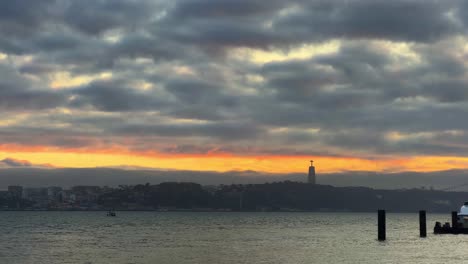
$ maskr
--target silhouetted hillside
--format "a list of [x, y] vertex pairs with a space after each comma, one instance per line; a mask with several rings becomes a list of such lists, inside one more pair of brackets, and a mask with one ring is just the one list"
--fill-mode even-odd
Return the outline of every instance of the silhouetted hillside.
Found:
[[7, 210], [38, 209], [61, 210], [102, 210], [112, 208], [119, 210], [155, 210], [236, 211], [350, 211], [363, 212], [381, 209], [398, 212], [413, 212], [423, 209], [432, 212], [446, 212], [457, 210], [468, 198], [468, 192], [450, 192], [421, 189], [395, 190], [382, 190], [363, 187], [335, 187], [327, 185], [315, 185], [297, 182], [287, 181], [261, 184], [203, 186], [197, 183], [183, 182], [167, 182], [155, 185], [148, 184], [128, 185], [121, 185], [117, 188], [93, 186], [76, 186], [66, 190], [59, 187], [25, 188], [18, 186], [10, 186], [9, 191], [1, 191], [0, 202], [0, 207]]

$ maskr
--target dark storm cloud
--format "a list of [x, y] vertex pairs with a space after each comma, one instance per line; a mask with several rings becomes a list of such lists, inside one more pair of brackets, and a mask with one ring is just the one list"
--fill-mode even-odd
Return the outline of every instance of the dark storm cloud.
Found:
[[168, 23], [164, 27], [155, 33], [164, 37], [180, 43], [186, 43], [205, 51], [209, 54], [220, 54], [224, 53], [226, 48], [239, 47], [249, 47], [266, 49], [278, 45], [287, 44], [288, 41], [279, 39], [272, 33], [263, 29], [259, 29], [256, 21], [250, 21], [224, 20], [218, 19], [214, 21], [196, 21], [186, 24]]
[[99, 58], [88, 56], [84, 56], [84, 54], [92, 53], [96, 57], [96, 50], [103, 51], [106, 47], [104, 42], [80, 37], [72, 32], [62, 31], [64, 32], [45, 32], [37, 33], [20, 38], [0, 39], [0, 51], [3, 52], [15, 55], [29, 55], [34, 54], [37, 60], [41, 58], [48, 62], [52, 61], [55, 63], [72, 63], [65, 58], [73, 57], [76, 61], [77, 64], [86, 59], [97, 59]]
[[282, 31], [290, 30], [292, 36], [308, 36], [312, 39], [341, 38], [371, 38], [407, 41], [419, 41], [424, 42], [437, 40], [460, 30], [455, 22], [448, 17], [455, 1], [409, 1], [405, 0], [387, 1], [337, 1], [313, 1], [306, 3], [294, 13], [281, 19], [275, 23], [275, 29]]
[[[239, 145], [239, 142], [262, 137], [267, 135], [266, 131], [253, 124], [238, 122], [185, 123], [169, 123], [163, 118], [149, 114], [139, 113], [124, 116], [117, 114], [113, 116], [86, 116], [85, 111], [82, 116], [78, 115], [60, 114], [36, 116], [24, 120], [24, 125], [19, 124], [0, 129], [0, 145], [7, 144], [17, 144], [27, 146], [46, 146], [77, 149], [97, 148], [102, 149], [123, 145], [131, 151], [158, 151], [170, 153], [197, 153], [220, 152], [253, 153], [253, 148]], [[203, 146], [179, 143], [177, 138], [184, 138], [184, 140], [199, 140], [205, 142]], [[171, 148], [166, 146], [169, 141]], [[257, 148], [256, 152], [263, 153]], [[42, 126], [47, 123], [47, 127]], [[102, 135], [107, 135], [103, 139]]]
[[78, 108], [90, 106], [99, 110], [112, 112], [119, 111], [132, 111], [157, 110], [166, 103], [162, 100], [158, 99], [158, 95], [150, 91], [143, 91], [133, 88], [130, 85], [125, 87], [125, 82], [111, 81], [96, 81], [88, 85], [74, 90], [69, 93], [74, 96], [71, 105]]
[[311, 66], [308, 62], [298, 63], [283, 65], [284, 70], [280, 72], [275, 70], [266, 74], [268, 77], [268, 87], [275, 88], [279, 99], [289, 100], [295, 102], [303, 101], [308, 102], [319, 94], [323, 86], [337, 84], [341, 82], [341, 76], [335, 71], [329, 71], [316, 67]]
[[170, 125], [172, 124], [160, 125], [156, 124], [150, 125], [130, 125], [127, 127], [122, 126], [122, 127], [113, 128], [110, 132], [120, 134], [132, 136], [138, 136], [153, 135], [167, 137], [183, 137], [187, 138], [192, 137], [201, 137], [217, 139], [223, 139], [227, 141], [234, 140], [255, 138], [264, 133], [264, 130], [253, 124], [243, 123], [227, 123], [217, 122], [219, 123], [197, 124], [178, 124]]
[[198, 119], [205, 120], [220, 120], [227, 115], [225, 112], [236, 107], [238, 99], [235, 97], [223, 94], [223, 87], [215, 85], [212, 83], [189, 79], [181, 80], [168, 80], [163, 91], [154, 89], [144, 90], [144, 91], [127, 84], [123, 81], [97, 81], [83, 87], [74, 89], [68, 93], [73, 97], [71, 104], [74, 108], [91, 107], [98, 110], [113, 112], [140, 111], [159, 111], [173, 117]]
[[18, 69], [21, 74], [25, 74], [38, 75], [46, 74], [51, 72], [56, 71], [59, 69], [57, 65], [51, 64], [30, 63], [29, 63], [22, 66]]
[[180, 17], [180, 19], [187, 19], [195, 17], [240, 17], [254, 15], [268, 14], [276, 11], [287, 5], [284, 1], [274, 0], [266, 2], [261, 0], [182, 0], [176, 2], [175, 6], [171, 13], [174, 17]]
[[[64, 104], [65, 99], [63, 95], [51, 92], [35, 91], [0, 91], [0, 108], [2, 111], [15, 110], [42, 110], [56, 107]], [[2, 86], [0, 83], [0, 87]]]
[[31, 87], [31, 82], [23, 77], [13, 69], [7, 66], [0, 64], [0, 108], [2, 111], [23, 110], [42, 110], [56, 107], [65, 104], [66, 98], [62, 93], [41, 89], [35, 89]]
[[[387, 83], [389, 80], [385, 78], [388, 74], [384, 68], [391, 62], [386, 55], [372, 50], [365, 46], [357, 47], [353, 45], [348, 46], [344, 45], [337, 54], [321, 56], [308, 60], [267, 64], [259, 71], [268, 81], [266, 88], [274, 91], [278, 101], [286, 101], [300, 105], [304, 109], [315, 110], [318, 116], [322, 110], [336, 110], [354, 108], [362, 106], [368, 106], [384, 102], [384, 94], [388, 87]], [[305, 111], [298, 108], [296, 114]]]
[[65, 22], [69, 25], [85, 33], [93, 35], [100, 34], [108, 30], [123, 28], [130, 29], [138, 27], [145, 21], [152, 18], [152, 16], [156, 13], [154, 1], [105, 0], [81, 0], [79, 1], [70, 1], [70, 4], [64, 14]]
[[[332, 38], [369, 38], [425, 41], [437, 39], [463, 30], [456, 27], [458, 17], [456, 12], [451, 20], [449, 12], [458, 5], [453, 1], [444, 2], [436, 1], [356, 1], [351, 3], [346, 1], [294, 1], [286, 3], [282, 1], [267, 1], [197, 0], [177, 1], [172, 3], [153, 1], [104, 0], [96, 1], [62, 1], [42, 0], [31, 3], [27, 1], [18, 1], [2, 4], [4, 12], [0, 16], [4, 21], [3, 26], [8, 29], [13, 28], [10, 24], [20, 25], [34, 33], [33, 36], [8, 39], [1, 39], [0, 44], [6, 50], [19, 52], [26, 48], [21, 45], [24, 40], [34, 41], [35, 35], [42, 35], [38, 27], [44, 27], [44, 32], [75, 30], [88, 35], [98, 35], [113, 30], [124, 37], [123, 43], [117, 43], [117, 52], [129, 50], [129, 54], [150, 54], [154, 57], [172, 57], [176, 54], [168, 48], [172, 45], [189, 44], [205, 50], [220, 49], [237, 46], [266, 48], [292, 46], [311, 41], [322, 41]], [[49, 48], [69, 46], [73, 44], [57, 37], [41, 41]], [[144, 34], [135, 41], [126, 39], [126, 35], [133, 30]], [[181, 45], [179, 50], [187, 49], [187, 45]]]
[[198, 47], [213, 54], [217, 54], [226, 47], [235, 47], [239, 46], [248, 47], [258, 47], [265, 48], [290, 41], [281, 38], [281, 33], [276, 34], [270, 30], [266, 29], [263, 25], [287, 4], [282, 1], [247, 1], [243, 0], [239, 1], [227, 0], [216, 1], [210, 0], [182, 0], [174, 3], [173, 7], [168, 9], [167, 15], [159, 22], [152, 31], [156, 34], [175, 41], [176, 42], [184, 42]]
[[155, 32], [168, 38], [193, 44], [212, 52], [221, 49], [231, 47], [250, 47], [266, 49], [274, 47], [287, 47], [312, 41], [320, 42], [329, 39], [339, 38], [352, 39], [383, 39], [403, 41], [432, 42], [453, 34], [465, 32], [459, 22], [460, 18], [452, 12], [458, 6], [456, 1], [350, 1], [291, 1], [287, 3], [275, 1], [262, 2], [256, 1], [212, 1], [208, 0], [196, 1], [188, 1], [177, 1], [160, 23], [161, 26]]
[[183, 58], [188, 52], [183, 45], [175, 43], [170, 43], [163, 39], [153, 36], [153, 37], [140, 34], [130, 34], [125, 36], [110, 49], [109, 56], [116, 58], [120, 57], [137, 58], [151, 58], [156, 61], [163, 60], [170, 60], [178, 58]]
[[439, 81], [428, 85], [424, 88], [424, 92], [426, 92], [428, 96], [430, 96], [439, 101], [447, 103], [454, 102], [462, 102], [468, 100], [468, 82], [464, 81], [457, 80], [449, 81]]
[[52, 52], [64, 50], [68, 51], [79, 47], [83, 42], [79, 36], [70, 32], [65, 31], [63, 32], [59, 32], [45, 33], [38, 35], [36, 39], [31, 43], [32, 45], [31, 50], [39, 50], [45, 52]]
[[210, 83], [205, 82], [196, 80], [176, 80], [178, 79], [169, 81], [165, 86], [168, 92], [174, 95], [181, 103], [186, 104], [213, 103], [209, 101], [211, 96], [217, 98], [220, 94], [221, 86], [217, 86]]
[[21, 0], [17, 0], [13, 1], [0, 1], [0, 32], [7, 35], [8, 37], [33, 33], [47, 22], [54, 18], [54, 5], [59, 1], [55, 0], [39, 0], [35, 1]]
[[116, 112], [121, 111], [160, 111], [174, 117], [199, 119], [206, 120], [220, 120], [224, 116], [229, 115], [228, 112], [238, 106], [239, 98], [226, 93], [224, 85], [189, 78], [185, 79], [173, 79], [169, 78], [164, 84], [164, 90], [159, 90], [153, 89], [143, 90], [139, 89], [124, 81], [97, 81], [93, 82], [88, 85], [74, 89], [68, 92], [72, 96], [71, 105], [76, 108], [89, 107], [104, 111]]
[[[444, 102], [461, 102], [466, 100], [465, 89], [466, 83], [463, 79], [464, 66], [455, 58], [433, 59], [433, 55], [423, 53], [419, 54], [427, 59], [427, 63], [420, 64], [395, 72], [392, 68], [396, 62], [384, 50], [380, 51], [359, 42], [359, 46], [345, 44], [337, 53], [329, 55], [316, 57], [310, 60], [295, 61], [267, 64], [259, 72], [268, 81], [264, 88], [274, 91], [275, 97], [265, 97], [271, 100], [277, 100], [276, 104], [262, 106], [259, 111], [267, 106], [268, 111], [277, 112], [277, 120], [284, 120], [308, 123], [317, 120], [323, 126], [333, 122], [347, 127], [354, 124], [372, 126], [381, 116], [384, 122], [389, 122], [395, 125], [391, 115], [395, 116], [397, 120], [412, 118], [419, 116], [424, 117], [427, 110], [434, 113], [451, 110], [434, 107], [429, 109], [424, 106], [418, 106], [417, 97]], [[399, 100], [403, 103], [407, 100], [411, 102], [414, 109], [406, 110], [397, 108]], [[296, 106], [289, 104], [285, 105], [280, 102], [286, 102], [297, 104]], [[289, 118], [280, 118], [289, 114]]]
[[236, 46], [268, 48], [278, 46], [288, 46], [313, 41], [323, 41], [330, 38], [369, 38], [417, 41], [433, 41], [458, 32], [464, 32], [457, 20], [464, 20], [465, 16], [458, 11], [459, 4], [455, 1], [342, 1], [303, 1], [299, 0], [287, 2], [282, 1], [184, 0], [172, 2], [154, 1], [105, 0], [93, 1], [38, 0], [33, 2], [21, 0], [22, 1], [6, 1], [0, 5], [0, 25], [4, 32], [31, 32], [33, 36], [25, 36], [1, 41], [3, 49], [18, 50], [23, 39], [30, 39], [42, 31], [46, 32], [70, 30], [93, 36], [116, 30], [117, 34], [125, 35], [132, 31], [152, 33], [153, 45], [145, 45], [142, 50], [148, 50], [148, 46], [159, 46], [160, 41], [171, 42], [176, 45], [182, 42], [205, 49], [211, 47], [216, 49]]
[[65, 148], [72, 148], [76, 149], [81, 148], [86, 148], [92, 146], [97, 147], [103, 142], [95, 137], [98, 136], [100, 131], [93, 127], [86, 126], [82, 123], [73, 120], [75, 118], [69, 118], [54, 122], [54, 119], [60, 119], [55, 116], [52, 118], [33, 116], [29, 119], [26, 122], [1, 128], [0, 131], [0, 145], [7, 145], [11, 144], [32, 147], [40, 146], [45, 146]]

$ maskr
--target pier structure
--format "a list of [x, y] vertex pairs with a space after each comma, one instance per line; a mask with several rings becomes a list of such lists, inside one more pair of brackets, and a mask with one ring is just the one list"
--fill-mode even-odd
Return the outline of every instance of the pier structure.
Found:
[[378, 240], [381, 241], [385, 241], [386, 239], [386, 211], [384, 210], [378, 210]]
[[[448, 222], [443, 224], [443, 226], [441, 222], [436, 222], [434, 228], [434, 234], [468, 234], [468, 228], [464, 227], [463, 223], [464, 222], [460, 223], [460, 216], [456, 210], [451, 212], [452, 223]], [[386, 210], [378, 210], [377, 224], [378, 228], [378, 241], [386, 241]], [[419, 229], [421, 238], [427, 238], [426, 212], [425, 210], [419, 210]], [[468, 202], [466, 202], [464, 206], [468, 206]], [[463, 217], [462, 220], [466, 220]], [[461, 215], [462, 217], [465, 215]]]
[[[377, 224], [378, 230], [377, 228], [378, 234], [378, 241], [385, 241], [386, 239], [386, 211], [381, 209], [378, 210]], [[420, 237], [423, 238], [427, 237], [426, 215], [426, 211], [424, 210], [420, 210], [419, 213], [419, 223]], [[438, 233], [435, 230], [434, 233]], [[440, 223], [438, 222], [438, 223], [440, 227]]]

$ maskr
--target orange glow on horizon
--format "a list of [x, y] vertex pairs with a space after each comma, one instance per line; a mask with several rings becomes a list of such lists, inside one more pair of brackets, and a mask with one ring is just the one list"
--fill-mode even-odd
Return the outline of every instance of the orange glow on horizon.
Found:
[[96, 150], [83, 149], [79, 150], [67, 150], [42, 147], [35, 147], [31, 148], [7, 146], [3, 145], [0, 149], [0, 159], [11, 158], [29, 161], [34, 164], [50, 164], [56, 167], [71, 168], [130, 166], [164, 169], [225, 172], [226, 171], [240, 171], [251, 170], [270, 173], [305, 173], [309, 164], [309, 160], [313, 159], [318, 173], [328, 173], [350, 171], [394, 172], [411, 171], [426, 172], [453, 169], [468, 169], [468, 158], [462, 157], [432, 157], [428, 156], [400, 157], [389, 157], [373, 160], [355, 157], [307, 156], [280, 156], [274, 155], [244, 156], [225, 153], [197, 154], [173, 154], [149, 152], [139, 153], [133, 153], [119, 148]]

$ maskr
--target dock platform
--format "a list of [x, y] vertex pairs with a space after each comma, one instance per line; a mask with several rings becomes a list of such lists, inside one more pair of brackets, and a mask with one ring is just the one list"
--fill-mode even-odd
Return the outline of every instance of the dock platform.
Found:
[[448, 222], [443, 225], [442, 226], [440, 222], [436, 222], [434, 228], [434, 234], [468, 234], [468, 228], [459, 227], [455, 227], [451, 226], [450, 225]]

